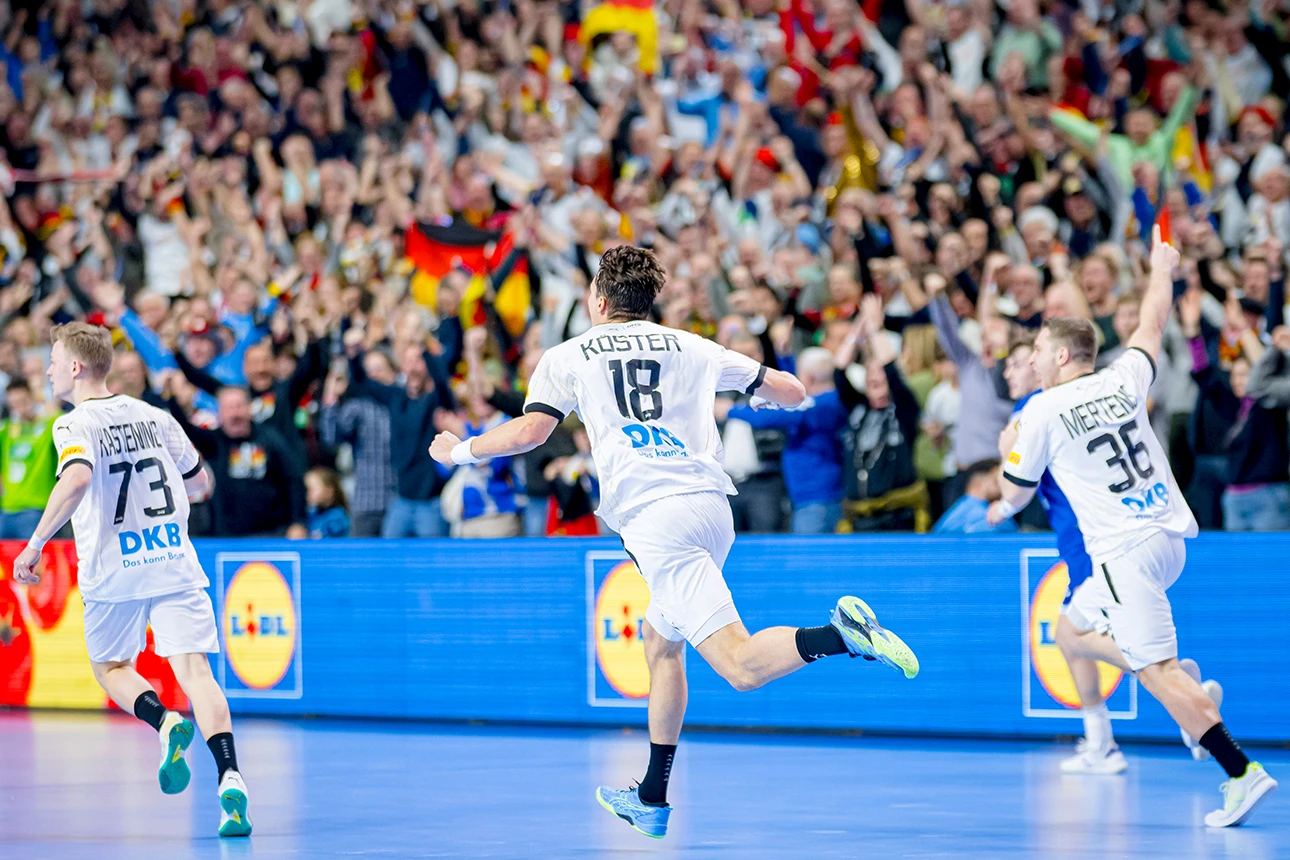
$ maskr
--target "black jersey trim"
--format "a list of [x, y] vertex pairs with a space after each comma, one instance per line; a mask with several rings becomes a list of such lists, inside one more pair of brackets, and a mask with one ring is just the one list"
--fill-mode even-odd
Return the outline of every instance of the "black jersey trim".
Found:
[[68, 460], [60, 466], [58, 473], [58, 477], [61, 477], [66, 468], [73, 464], [79, 463], [88, 467], [93, 470], [93, 463], [87, 459], [81, 458], [74, 458]]
[[1157, 366], [1155, 361], [1143, 348], [1134, 346], [1127, 348], [1132, 351], [1138, 351], [1146, 358], [1151, 368], [1152, 374], [1152, 382], [1155, 382], [1157, 374]]
[[745, 390], [745, 394], [749, 395], [753, 395], [758, 388], [763, 384], [768, 369], [765, 365], [761, 365], [757, 375], [753, 383]]
[[1037, 481], [1030, 481], [1013, 475], [1005, 471], [1002, 475], [1009, 481], [1018, 486], [1029, 489], [1037, 487], [1039, 482]]
[[559, 421], [564, 421], [566, 415], [556, 408], [547, 404], [535, 401], [525, 405], [524, 410], [524, 414], [537, 413], [541, 413], [553, 417]]
[[186, 481], [191, 479], [201, 472], [202, 468], [202, 462], [199, 456], [197, 464], [189, 471], [182, 474], [182, 479]]

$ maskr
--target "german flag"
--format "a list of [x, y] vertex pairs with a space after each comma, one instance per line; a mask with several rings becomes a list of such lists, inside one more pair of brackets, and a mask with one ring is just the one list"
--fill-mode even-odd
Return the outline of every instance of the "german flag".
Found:
[[415, 224], [407, 232], [405, 242], [405, 254], [416, 269], [410, 287], [413, 297], [418, 303], [432, 308], [437, 306], [438, 282], [456, 267], [475, 276], [485, 272], [489, 246], [497, 241], [498, 234], [488, 231], [480, 230], [461, 220], [455, 220], [447, 224]]
[[405, 254], [416, 268], [410, 287], [414, 300], [423, 305], [436, 308], [438, 282], [455, 268], [471, 275], [470, 283], [462, 298], [458, 313], [463, 325], [469, 327], [485, 324], [488, 320], [486, 301], [491, 289], [493, 307], [503, 325], [512, 336], [521, 335], [527, 323], [532, 300], [527, 251], [514, 248], [513, 234], [479, 230], [460, 219], [446, 225], [415, 224], [406, 234]]
[[639, 63], [641, 71], [648, 75], [654, 74], [659, 65], [658, 40], [659, 26], [653, 0], [604, 0], [600, 4], [590, 10], [584, 18], [578, 36], [580, 41], [589, 45], [597, 36], [621, 31], [630, 33], [635, 36], [640, 54]]

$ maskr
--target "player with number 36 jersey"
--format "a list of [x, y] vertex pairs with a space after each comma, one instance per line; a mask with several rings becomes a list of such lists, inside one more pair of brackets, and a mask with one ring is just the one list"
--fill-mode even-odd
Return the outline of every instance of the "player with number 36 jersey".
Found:
[[1186, 538], [1197, 535], [1197, 524], [1176, 482], [1163, 448], [1151, 428], [1147, 410], [1147, 392], [1155, 376], [1154, 360], [1140, 349], [1131, 348], [1109, 367], [1042, 391], [1029, 401], [1019, 417], [1018, 437], [1005, 465], [1005, 473], [1014, 484], [1036, 486], [1046, 467], [1054, 476], [1077, 516], [1090, 555], [1095, 559], [1117, 554], [1155, 530]]
[[1044, 322], [1030, 359], [1044, 390], [1024, 407], [1013, 448], [1006, 458], [1000, 483], [1001, 499], [991, 505], [986, 518], [995, 524], [1028, 504], [1046, 468], [1069, 500], [1093, 562], [1093, 576], [1077, 589], [1060, 624], [1072, 624], [1073, 636], [1059, 635], [1064, 655], [1106, 662], [1133, 673], [1178, 723], [1187, 745], [1208, 752], [1228, 774], [1222, 807], [1204, 816], [1207, 826], [1239, 826], [1278, 786], [1258, 762], [1251, 762], [1226, 729], [1215, 694], [1178, 660], [1177, 634], [1167, 591], [1182, 574], [1186, 558], [1185, 539], [1197, 535], [1197, 523], [1182, 496], [1163, 449], [1149, 427], [1146, 400], [1173, 301], [1173, 271], [1181, 256], [1162, 238], [1157, 225], [1151, 255], [1151, 270], [1140, 313], [1140, 324], [1128, 341], [1126, 353], [1104, 370], [1095, 372], [1096, 328], [1085, 318], [1052, 318]]

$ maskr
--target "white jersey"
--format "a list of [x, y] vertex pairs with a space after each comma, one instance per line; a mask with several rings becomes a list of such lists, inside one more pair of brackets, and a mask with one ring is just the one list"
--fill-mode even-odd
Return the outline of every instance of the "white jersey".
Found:
[[93, 473], [88, 492], [72, 516], [79, 566], [79, 586], [85, 601], [124, 602], [206, 587], [208, 583], [188, 536], [189, 503], [183, 482], [200, 468], [199, 455], [172, 415], [126, 395], [87, 400], [54, 422], [53, 435], [58, 454], [58, 474], [75, 462], [88, 465]]
[[1021, 411], [1018, 440], [1004, 465], [1004, 477], [1019, 485], [1033, 488], [1048, 469], [1067, 497], [1076, 515], [1090, 555], [1095, 559], [1113, 557], [1159, 531], [1184, 538], [1197, 535], [1197, 524], [1173, 475], [1164, 450], [1151, 428], [1146, 407], [1147, 393], [1156, 371], [1152, 360], [1143, 350], [1132, 348], [1104, 370], [1068, 381], [1034, 396]]
[[631, 510], [658, 499], [685, 493], [712, 491], [734, 494], [736, 490], [720, 464], [721, 446], [713, 412], [716, 391], [753, 391], [763, 379], [766, 370], [755, 361], [688, 332], [667, 328], [645, 320], [600, 325], [545, 352], [529, 381], [525, 412], [542, 412], [561, 420], [575, 409], [586, 427], [600, 480], [601, 500], [598, 514], [616, 531]]

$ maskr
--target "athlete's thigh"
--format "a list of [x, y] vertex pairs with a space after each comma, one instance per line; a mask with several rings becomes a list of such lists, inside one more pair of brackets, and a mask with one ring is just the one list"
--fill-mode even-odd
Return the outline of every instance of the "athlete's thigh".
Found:
[[749, 639], [750, 635], [742, 622], [737, 620], [720, 627], [695, 646], [700, 655], [721, 675], [726, 676], [728, 670], [733, 668], [737, 663], [739, 651]]
[[211, 600], [204, 589], [195, 588], [180, 592], [155, 598], [150, 601], [149, 620], [154, 633], [156, 652], [160, 657], [169, 657], [182, 654], [195, 654], [218, 653], [219, 647], [215, 617]]
[[92, 663], [116, 663], [133, 661], [146, 646], [147, 616], [147, 600], [136, 600], [116, 603], [89, 601], [84, 604], [84, 629], [88, 655]]
[[1137, 671], [1150, 665], [1177, 657], [1177, 637], [1166, 589], [1177, 577], [1177, 556], [1167, 540], [1153, 538], [1119, 556], [1102, 562], [1098, 569], [1113, 597], [1113, 602], [1105, 609], [1112, 635], [1132, 670]]

